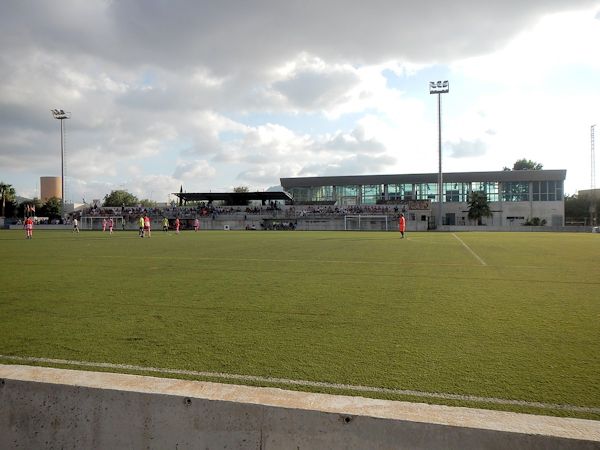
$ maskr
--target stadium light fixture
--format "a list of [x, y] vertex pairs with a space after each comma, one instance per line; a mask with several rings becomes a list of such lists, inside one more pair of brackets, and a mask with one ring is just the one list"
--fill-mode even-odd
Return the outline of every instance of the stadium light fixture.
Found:
[[63, 123], [65, 119], [70, 119], [72, 113], [63, 111], [62, 109], [50, 109], [54, 119], [60, 120], [60, 127], [61, 149], [61, 218], [64, 223], [65, 215], [65, 194], [64, 165], [64, 123]]
[[443, 203], [443, 183], [442, 160], [442, 149], [441, 126], [441, 94], [449, 93], [449, 83], [446, 79], [445, 81], [429, 82], [429, 90], [430, 94], [438, 94], [438, 155], [439, 159], [438, 182], [438, 209], [436, 227], [441, 226], [442, 225]]

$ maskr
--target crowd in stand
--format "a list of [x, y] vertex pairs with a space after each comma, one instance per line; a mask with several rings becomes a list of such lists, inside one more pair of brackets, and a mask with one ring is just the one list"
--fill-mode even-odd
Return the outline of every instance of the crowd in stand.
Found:
[[105, 207], [93, 206], [81, 212], [79, 216], [106, 217], [112, 217], [121, 216], [125, 222], [134, 222], [141, 216], [146, 214], [153, 220], [159, 220], [165, 217], [169, 219], [192, 219], [206, 217], [214, 219], [222, 215], [245, 217], [260, 215], [268, 215], [275, 218], [290, 219], [309, 216], [339, 216], [360, 214], [397, 216], [409, 210], [423, 210], [431, 208], [429, 201], [410, 201], [401, 204], [389, 205], [346, 205], [342, 206], [330, 205], [284, 205], [273, 202], [266, 205], [250, 206], [217, 206], [207, 203], [199, 203], [195, 205], [187, 206], [143, 207]]

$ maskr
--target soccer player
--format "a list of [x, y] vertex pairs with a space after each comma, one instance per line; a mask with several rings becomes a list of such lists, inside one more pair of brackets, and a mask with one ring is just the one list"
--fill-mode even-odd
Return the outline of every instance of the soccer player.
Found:
[[168, 218], [166, 217], [164, 217], [163, 220], [162, 225], [163, 223], [163, 230], [164, 232], [168, 232], [169, 224]]
[[176, 234], [179, 234], [180, 224], [179, 218], [176, 218], [175, 220], [175, 224]]
[[144, 216], [140, 216], [139, 221], [138, 219], [139, 229], [139, 235], [142, 239], [144, 236], [144, 231], [145, 221]]
[[78, 221], [77, 218], [74, 218], [73, 221], [73, 233], [79, 233]]
[[143, 217], [144, 229], [144, 234], [147, 235], [150, 239], [151, 235], [151, 220], [148, 216], [147, 214]]
[[401, 234], [401, 236], [402, 240], [405, 236], [406, 222], [404, 215], [405, 214], [400, 214], [399, 221], [399, 231]]
[[105, 218], [103, 218], [102, 225], [102, 231], [105, 232], [106, 230], [107, 222]]
[[196, 217], [194, 221], [194, 230], [196, 233], [199, 229], [199, 219]]
[[112, 216], [108, 221], [109, 233], [111, 236], [113, 233], [114, 222]]
[[33, 221], [31, 217], [27, 217], [24, 223], [24, 227], [26, 231], [26, 239], [32, 239], [33, 227]]

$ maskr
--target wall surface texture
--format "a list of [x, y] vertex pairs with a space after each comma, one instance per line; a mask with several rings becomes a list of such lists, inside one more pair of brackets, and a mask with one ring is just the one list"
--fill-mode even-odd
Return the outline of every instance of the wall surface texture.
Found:
[[585, 420], [549, 417], [330, 395], [304, 393], [271, 388], [261, 388], [128, 375], [9, 365], [0, 365], [0, 449], [24, 448], [151, 449], [223, 448], [234, 449], [504, 449], [600, 449], [600, 422]]

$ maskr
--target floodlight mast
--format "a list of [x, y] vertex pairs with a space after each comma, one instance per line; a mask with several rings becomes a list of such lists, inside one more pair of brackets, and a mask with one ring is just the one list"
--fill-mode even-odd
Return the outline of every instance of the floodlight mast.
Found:
[[429, 90], [430, 94], [438, 94], [438, 156], [439, 160], [438, 181], [438, 207], [436, 223], [436, 228], [442, 225], [442, 217], [443, 211], [442, 207], [443, 201], [443, 183], [442, 160], [442, 149], [441, 126], [441, 94], [449, 92], [449, 83], [446, 79], [445, 81], [429, 82]]
[[64, 126], [63, 121], [66, 119], [70, 119], [72, 113], [63, 111], [62, 109], [52, 109], [51, 111], [54, 118], [60, 121], [60, 127], [61, 149], [61, 218], [64, 224], [65, 214], [65, 191], [64, 168]]

